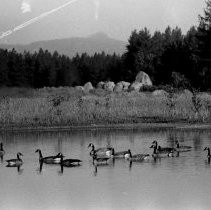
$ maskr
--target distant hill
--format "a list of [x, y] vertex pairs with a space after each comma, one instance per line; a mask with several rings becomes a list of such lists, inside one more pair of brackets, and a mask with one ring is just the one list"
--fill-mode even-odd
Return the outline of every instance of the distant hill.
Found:
[[114, 52], [117, 54], [122, 54], [125, 52], [126, 46], [127, 43], [123, 41], [113, 39], [107, 36], [106, 34], [102, 33], [97, 33], [87, 37], [77, 37], [61, 39], [34, 42], [30, 44], [24, 45], [10, 45], [0, 44], [0, 48], [6, 49], [10, 49], [15, 48], [17, 52], [23, 52], [24, 50], [32, 52], [38, 51], [41, 47], [43, 50], [47, 50], [46, 49], [51, 52], [58, 51], [59, 54], [63, 54], [72, 57], [77, 53], [80, 54], [85, 52], [90, 55], [93, 55], [95, 52], [100, 53], [103, 51], [107, 54], [113, 54]]

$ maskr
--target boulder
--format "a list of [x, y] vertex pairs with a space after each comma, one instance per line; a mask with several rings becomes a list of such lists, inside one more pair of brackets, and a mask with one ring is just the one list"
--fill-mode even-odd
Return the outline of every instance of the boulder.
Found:
[[183, 92], [184, 94], [189, 96], [192, 97], [192, 95], [193, 95], [191, 91], [187, 89], [186, 88]]
[[114, 87], [115, 87], [115, 83], [110, 81], [108, 83], [107, 81], [104, 85], [104, 89], [108, 91], [113, 91]]
[[152, 82], [149, 76], [149, 75], [142, 71], [140, 71], [137, 75], [135, 81], [136, 82], [142, 83], [142, 86], [152, 86]]
[[89, 91], [94, 89], [91, 82], [87, 82], [84, 86], [84, 91], [89, 92]]
[[82, 86], [76, 86], [75, 89], [80, 91], [84, 91], [84, 87]]
[[126, 91], [127, 91], [130, 85], [130, 83], [128, 82], [123, 81], [121, 82], [123, 85], [123, 90]]
[[137, 91], [138, 92], [143, 85], [142, 83], [138, 82], [134, 82], [130, 85], [129, 90], [132, 91]]
[[123, 87], [124, 87], [122, 83], [123, 82], [119, 82], [115, 85], [114, 90], [114, 92], [122, 92], [123, 91]]
[[97, 86], [98, 89], [104, 89], [105, 82], [102, 82], [102, 81], [98, 83]]

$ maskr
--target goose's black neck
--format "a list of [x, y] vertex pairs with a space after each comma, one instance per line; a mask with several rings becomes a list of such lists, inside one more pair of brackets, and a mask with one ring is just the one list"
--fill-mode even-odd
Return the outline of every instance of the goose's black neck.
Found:
[[209, 156], [211, 156], [210, 153], [210, 148], [207, 149], [208, 152], [207, 156], [211, 157]]
[[111, 155], [115, 155], [115, 151], [114, 148], [112, 148]]
[[159, 146], [157, 147], [156, 148], [157, 151], [161, 151], [161, 146]]
[[155, 143], [155, 147], [154, 147], [157, 151], [158, 145], [157, 141], [156, 140]]
[[128, 152], [129, 153], [129, 157], [132, 158], [132, 154], [130, 149]]
[[176, 143], [176, 148], [179, 148], [180, 146], [178, 140]]
[[156, 154], [157, 153], [157, 149], [155, 145], [153, 148], [153, 154]]
[[0, 145], [0, 151], [4, 151], [2, 142]]
[[40, 149], [39, 152], [39, 159], [43, 159], [42, 153]]
[[19, 154], [17, 154], [17, 159], [20, 160], [21, 159]]
[[92, 147], [91, 152], [95, 152], [95, 146], [94, 145], [90, 146]]
[[63, 161], [63, 155], [59, 156], [61, 157], [61, 163], [60, 161], [61, 165]]

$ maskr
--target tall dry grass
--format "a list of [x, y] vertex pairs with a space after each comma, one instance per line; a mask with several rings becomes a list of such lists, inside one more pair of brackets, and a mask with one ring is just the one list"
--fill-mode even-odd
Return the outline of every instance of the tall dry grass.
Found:
[[[100, 90], [95, 90], [90, 93], [85, 93], [81, 91], [77, 91], [72, 88], [62, 87], [60, 88], [46, 88], [35, 90], [27, 90], [27, 94], [21, 93], [20, 95], [16, 94], [15, 97], [3, 95], [0, 98], [0, 125], [3, 126], [54, 126], [79, 125], [125, 123], [150, 122], [211, 122], [211, 95], [207, 93], [199, 93], [196, 95], [198, 104], [200, 104], [196, 112], [196, 108], [193, 101], [193, 95], [189, 92], [177, 93], [156, 96], [150, 93], [137, 92], [110, 93]], [[29, 96], [28, 92], [32, 93]]]

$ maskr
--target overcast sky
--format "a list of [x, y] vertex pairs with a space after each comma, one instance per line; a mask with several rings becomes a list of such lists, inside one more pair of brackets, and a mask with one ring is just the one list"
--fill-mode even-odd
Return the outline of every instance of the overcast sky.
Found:
[[[169, 25], [173, 27], [178, 26], [185, 32], [193, 25], [198, 25], [198, 15], [203, 13], [203, 9], [205, 6], [205, 0], [74, 0], [76, 1], [59, 10], [46, 16], [31, 24], [16, 31], [11, 31], [10, 35], [0, 39], [0, 43], [26, 43], [39, 40], [56, 39], [67, 37], [86, 36], [99, 31], [104, 32], [111, 37], [125, 41], [129, 38], [131, 31], [135, 29], [139, 30], [146, 26], [148, 28], [153, 32], [155, 30], [160, 30], [162, 31]], [[0, 37], [4, 31], [5, 32], [11, 30], [29, 20], [69, 2], [68, 0], [0, 0]]]

